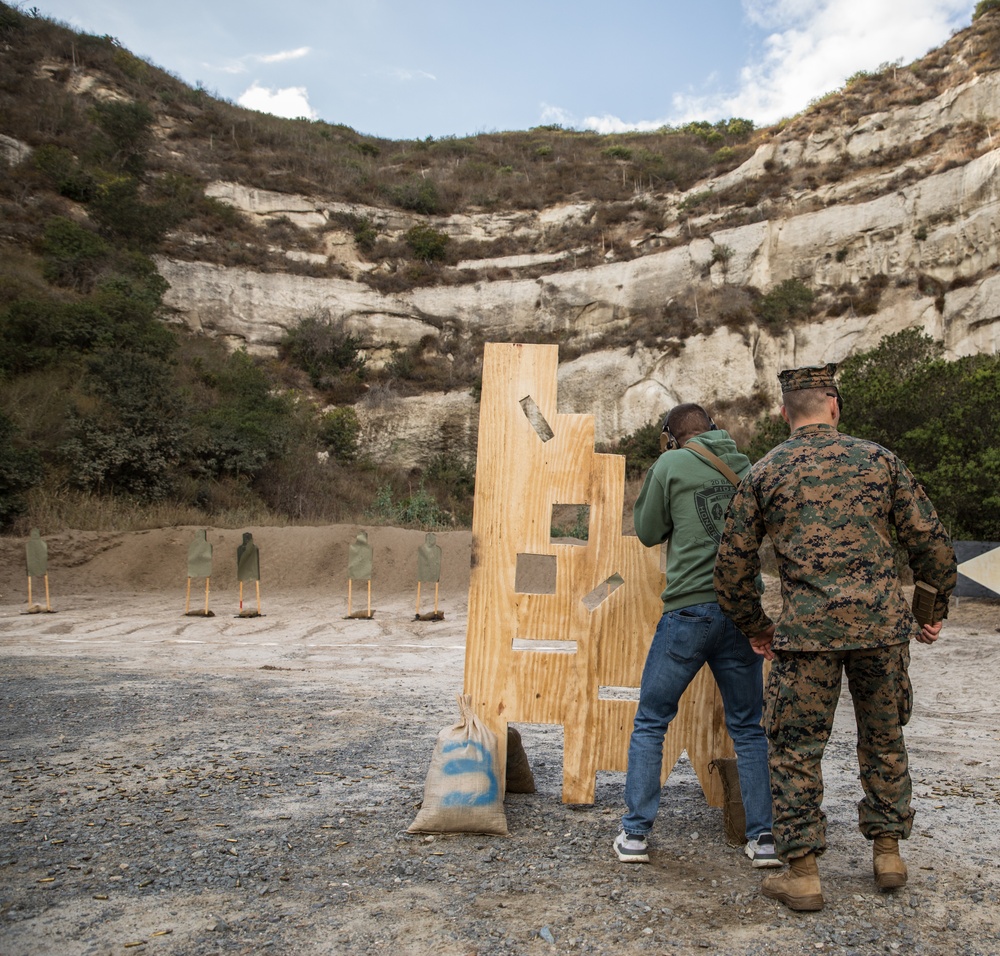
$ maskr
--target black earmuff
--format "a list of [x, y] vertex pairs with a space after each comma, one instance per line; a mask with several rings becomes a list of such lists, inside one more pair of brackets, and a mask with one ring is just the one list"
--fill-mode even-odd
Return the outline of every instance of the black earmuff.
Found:
[[659, 443], [660, 452], [677, 449], [680, 446], [676, 439], [670, 431], [669, 422], [669, 412], [664, 420], [660, 436]]

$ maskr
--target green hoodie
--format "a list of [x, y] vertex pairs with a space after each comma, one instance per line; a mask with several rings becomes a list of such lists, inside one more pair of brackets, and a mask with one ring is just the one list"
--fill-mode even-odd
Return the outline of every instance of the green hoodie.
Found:
[[[667, 584], [662, 594], [663, 610], [667, 611], [717, 600], [713, 585], [714, 563], [724, 524], [727, 507], [735, 489], [725, 477], [695, 452], [681, 448], [663, 453], [649, 470], [634, 508], [634, 525], [638, 536], [644, 544], [651, 547], [669, 540], [666, 569]], [[687, 444], [697, 444], [716, 455], [742, 479], [750, 467], [750, 460], [737, 450], [736, 444], [724, 430], [715, 429], [692, 437]]]

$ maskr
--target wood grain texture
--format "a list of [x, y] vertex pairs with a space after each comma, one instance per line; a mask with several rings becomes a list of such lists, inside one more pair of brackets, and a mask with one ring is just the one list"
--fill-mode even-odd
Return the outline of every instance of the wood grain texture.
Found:
[[[664, 585], [657, 549], [646, 549], [636, 537], [622, 535], [624, 457], [595, 453], [592, 417], [556, 412], [558, 347], [544, 345], [486, 344], [478, 448], [464, 688], [480, 718], [496, 733], [500, 743], [499, 766], [504, 768], [508, 722], [561, 724], [564, 730], [563, 803], [593, 803], [597, 770], [625, 770], [636, 701], [601, 698], [601, 688], [638, 688], [647, 651], [661, 611], [660, 595]], [[686, 750], [711, 806], [723, 806], [722, 781], [707, 769], [712, 758], [733, 755], [715, 682], [705, 667], [685, 694], [665, 739], [663, 780]], [[551, 541], [552, 505], [575, 504], [589, 507], [589, 534], [585, 547]], [[542, 555], [555, 560], [554, 593], [515, 591], [519, 555]], [[542, 642], [563, 642], [555, 649]]]

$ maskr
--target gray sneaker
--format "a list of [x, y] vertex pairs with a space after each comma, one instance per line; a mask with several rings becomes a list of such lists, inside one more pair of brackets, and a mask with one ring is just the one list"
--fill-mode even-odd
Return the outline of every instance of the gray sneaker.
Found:
[[745, 853], [751, 859], [753, 868], [779, 867], [783, 864], [776, 854], [773, 836], [769, 831], [761, 834], [755, 839], [748, 842], [745, 847]]
[[646, 835], [638, 834], [628, 834], [623, 831], [614, 839], [614, 848], [619, 861], [625, 863], [649, 863], [647, 840]]

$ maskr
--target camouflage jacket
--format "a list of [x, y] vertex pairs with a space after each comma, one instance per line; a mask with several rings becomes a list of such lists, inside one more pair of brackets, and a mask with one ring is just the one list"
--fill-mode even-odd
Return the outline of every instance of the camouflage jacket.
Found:
[[714, 584], [721, 609], [749, 636], [765, 629], [771, 622], [762, 607], [753, 582], [760, 566], [758, 549], [766, 534], [774, 545], [784, 603], [772, 645], [775, 650], [816, 651], [879, 647], [907, 641], [918, 632], [895, 565], [894, 530], [915, 577], [938, 589], [934, 619], [947, 617], [948, 599], [957, 579], [955, 556], [950, 540], [928, 498], [901, 460], [880, 445], [838, 433], [831, 425], [805, 425], [755, 464], [732, 500], [715, 566]]

